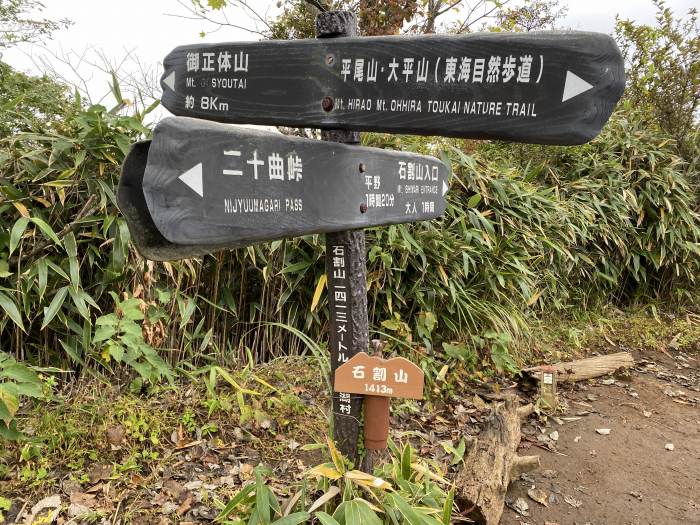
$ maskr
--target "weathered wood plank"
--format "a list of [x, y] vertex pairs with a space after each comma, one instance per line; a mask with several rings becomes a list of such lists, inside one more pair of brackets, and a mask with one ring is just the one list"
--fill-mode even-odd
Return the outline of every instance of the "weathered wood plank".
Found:
[[606, 34], [565, 31], [561, 32], [489, 33], [403, 37], [376, 37], [231, 43], [179, 46], [164, 59], [162, 104], [174, 114], [227, 122], [381, 131], [385, 132], [500, 139], [523, 142], [553, 144], [580, 144], [598, 135], [625, 88], [623, 61], [614, 40]]

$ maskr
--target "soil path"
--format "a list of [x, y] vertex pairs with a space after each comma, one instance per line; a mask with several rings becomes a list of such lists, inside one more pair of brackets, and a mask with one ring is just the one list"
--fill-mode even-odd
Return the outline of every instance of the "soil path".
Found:
[[[552, 420], [546, 428], [523, 428], [530, 433], [522, 445], [530, 454], [540, 453], [542, 468], [511, 484], [508, 497], [511, 507], [527, 502], [527, 516], [509, 508], [505, 512], [501, 524], [576, 525], [700, 524], [700, 360], [696, 357], [679, 355], [673, 359], [665, 356], [652, 362], [637, 356], [638, 366], [626, 380], [598, 380], [592, 384], [567, 386], [559, 390], [569, 407], [558, 423]], [[527, 496], [532, 487], [545, 491], [547, 508]], [[611, 429], [608, 435], [598, 433], [596, 429]], [[581, 418], [571, 421], [565, 418]]]

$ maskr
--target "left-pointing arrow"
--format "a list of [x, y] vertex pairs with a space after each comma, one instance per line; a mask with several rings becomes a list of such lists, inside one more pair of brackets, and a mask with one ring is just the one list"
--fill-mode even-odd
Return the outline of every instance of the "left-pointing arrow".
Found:
[[163, 83], [173, 91], [175, 90], [175, 71], [172, 71], [163, 81]]
[[178, 178], [194, 191], [201, 197], [203, 197], [203, 186], [202, 163], [199, 163], [182, 174]]

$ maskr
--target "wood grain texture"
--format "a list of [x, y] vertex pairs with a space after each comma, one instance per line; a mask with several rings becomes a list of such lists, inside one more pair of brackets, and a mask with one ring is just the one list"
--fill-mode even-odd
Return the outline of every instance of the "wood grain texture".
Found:
[[[223, 245], [235, 247], [273, 239], [430, 219], [440, 216], [446, 207], [443, 191], [447, 188], [448, 168], [436, 158], [413, 154], [290, 137], [279, 134], [185, 118], [167, 118], [160, 122], [154, 132], [143, 177], [143, 190], [149, 213], [157, 229], [169, 242], [179, 245]], [[298, 172], [289, 172], [289, 160], [299, 160]], [[201, 189], [189, 177], [197, 178], [200, 171]], [[412, 162], [414, 167], [412, 176], [408, 167]]]
[[124, 162], [117, 192], [117, 203], [127, 222], [132, 240], [140, 254], [147, 259], [157, 261], [165, 261], [176, 260], [200, 256], [219, 250], [227, 248], [227, 246], [207, 245], [177, 245], [164, 238], [155, 225], [148, 209], [143, 192], [143, 177], [151, 141], [141, 141], [133, 145]]
[[456, 499], [461, 509], [466, 509], [463, 514], [475, 523], [483, 525], [498, 525], [504, 509], [505, 498], [510, 481], [521, 473], [537, 468], [540, 460], [537, 456], [520, 457], [516, 453], [521, 440], [521, 419], [533, 411], [532, 405], [518, 407], [518, 398], [510, 395], [504, 401], [493, 405], [484, 429], [476, 438], [472, 438], [463, 461], [463, 465], [455, 480], [457, 490]]
[[[575, 382], [598, 377], [634, 366], [634, 360], [632, 356], [629, 352], [618, 352], [616, 353], [549, 365], [547, 366], [557, 371], [557, 381]], [[531, 377], [535, 378], [539, 377], [540, 367], [533, 367], [522, 370], [528, 373]]]
[[[546, 144], [581, 144], [598, 135], [624, 90], [624, 64], [614, 40], [608, 35], [586, 32], [560, 31], [517, 33], [479, 33], [464, 35], [393, 36], [285, 41], [241, 42], [179, 46], [164, 59], [163, 105], [174, 114], [226, 122], [332, 128], [493, 139]], [[593, 87], [563, 101], [569, 73]], [[464, 111], [478, 104], [501, 104], [499, 115]], [[525, 57], [531, 57], [529, 75], [517, 76]], [[230, 54], [231, 68], [219, 68], [219, 54]], [[403, 108], [403, 101], [421, 102], [420, 111]], [[469, 73], [459, 80], [463, 57], [469, 60]], [[376, 62], [376, 81], [367, 82], [371, 62]], [[356, 61], [361, 60], [362, 80], [355, 80]], [[496, 76], [489, 82], [489, 64], [493, 56]], [[483, 60], [483, 73], [475, 75], [476, 63]], [[515, 77], [506, 71], [506, 62], [514, 65]], [[454, 81], [449, 73], [448, 60], [455, 66]], [[188, 56], [197, 58], [197, 71], [191, 61], [188, 71]], [[425, 73], [418, 82], [419, 64], [423, 64]], [[234, 71], [234, 57], [239, 57], [239, 71]], [[366, 102], [354, 109], [353, 100]], [[414, 59], [406, 70], [404, 59]], [[445, 104], [458, 112], [445, 112]], [[333, 100], [332, 109], [323, 100]]]

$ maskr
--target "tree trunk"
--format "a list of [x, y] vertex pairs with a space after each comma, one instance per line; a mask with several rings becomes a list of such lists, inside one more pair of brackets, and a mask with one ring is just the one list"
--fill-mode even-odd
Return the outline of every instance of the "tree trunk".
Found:
[[486, 427], [472, 443], [464, 460], [464, 466], [454, 482], [458, 489], [457, 500], [466, 515], [477, 523], [485, 525], [497, 525], [503, 512], [506, 494], [510, 481], [523, 473], [539, 467], [539, 456], [519, 457], [516, 451], [521, 439], [521, 419], [533, 413], [533, 405], [518, 407], [517, 397], [509, 396], [504, 402], [493, 405]]
[[[634, 364], [634, 360], [630, 353], [626, 352], [617, 353], [550, 365], [557, 371], [557, 380], [574, 382], [599, 377], [616, 371], [621, 368], [631, 368]], [[539, 371], [539, 367], [534, 367], [523, 370], [536, 379]]]

